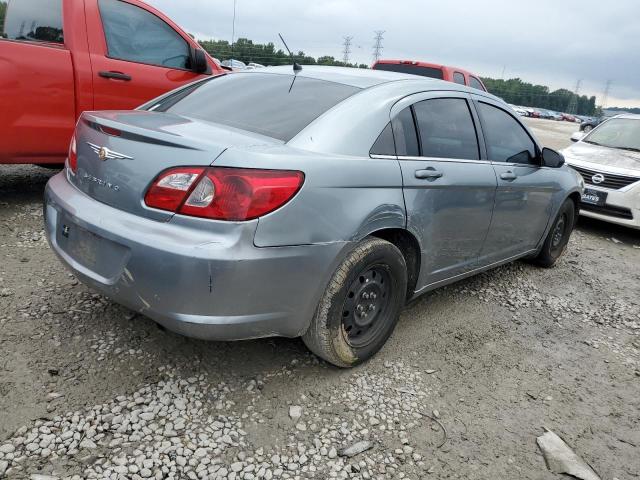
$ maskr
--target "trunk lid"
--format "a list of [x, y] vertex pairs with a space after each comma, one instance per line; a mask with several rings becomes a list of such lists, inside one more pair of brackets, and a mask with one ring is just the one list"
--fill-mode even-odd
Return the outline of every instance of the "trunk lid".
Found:
[[144, 203], [144, 195], [151, 182], [161, 172], [171, 167], [186, 166], [208, 166], [227, 148], [246, 148], [259, 145], [279, 145], [281, 141], [248, 132], [171, 114], [142, 111], [111, 111], [107, 112], [85, 112], [81, 117], [76, 128], [77, 168], [75, 175], [69, 174], [70, 181], [79, 189], [96, 200], [124, 211], [159, 220], [167, 220], [173, 213], [148, 208]]

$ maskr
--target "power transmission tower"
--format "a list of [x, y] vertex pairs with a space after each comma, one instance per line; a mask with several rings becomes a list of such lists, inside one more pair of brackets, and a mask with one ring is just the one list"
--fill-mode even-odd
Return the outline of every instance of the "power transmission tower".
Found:
[[354, 36], [346, 36], [342, 38], [344, 39], [343, 45], [344, 49], [343, 50], [343, 62], [346, 64], [350, 63], [349, 62], [349, 57], [351, 53], [351, 44], [353, 37]]
[[603, 98], [601, 104], [601, 108], [605, 108], [607, 104], [608, 98], [610, 91], [612, 80], [607, 80], [605, 86], [605, 88], [603, 94]]
[[580, 78], [576, 83], [574, 90], [574, 94], [571, 98], [571, 99], [567, 107], [567, 113], [574, 114], [578, 113], [577, 112], [578, 102], [579, 93], [581, 85], [582, 80]]
[[374, 62], [378, 61], [380, 59], [382, 52], [383, 49], [382, 42], [385, 31], [384, 31], [379, 30], [374, 32], [375, 34], [375, 39], [374, 37], [375, 43], [373, 49], [373, 58]]

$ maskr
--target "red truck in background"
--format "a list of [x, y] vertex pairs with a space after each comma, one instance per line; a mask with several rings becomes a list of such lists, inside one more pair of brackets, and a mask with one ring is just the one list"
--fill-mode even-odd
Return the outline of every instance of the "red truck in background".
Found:
[[478, 76], [461, 68], [419, 61], [405, 60], [395, 60], [386, 59], [377, 61], [372, 65], [372, 69], [398, 72], [419, 75], [461, 84], [484, 91], [487, 91], [484, 85]]
[[0, 163], [62, 164], [66, 158], [70, 140], [78, 116], [85, 110], [132, 109], [159, 95], [206, 75], [224, 73], [222, 67], [200, 47], [198, 43], [162, 13], [139, 0], [8, 0], [0, 0]]

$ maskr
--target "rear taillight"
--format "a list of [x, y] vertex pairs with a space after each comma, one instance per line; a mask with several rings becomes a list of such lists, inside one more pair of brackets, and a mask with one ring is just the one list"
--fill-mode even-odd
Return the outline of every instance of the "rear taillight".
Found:
[[74, 174], [77, 170], [77, 147], [76, 143], [75, 132], [71, 139], [69, 147], [68, 156], [68, 163], [69, 167]]
[[196, 168], [174, 168], [161, 173], [154, 181], [144, 197], [147, 206], [191, 216], [222, 220], [236, 221], [251, 220], [267, 214], [279, 208], [289, 201], [300, 189], [304, 181], [304, 174], [299, 171], [271, 170], [222, 167]]

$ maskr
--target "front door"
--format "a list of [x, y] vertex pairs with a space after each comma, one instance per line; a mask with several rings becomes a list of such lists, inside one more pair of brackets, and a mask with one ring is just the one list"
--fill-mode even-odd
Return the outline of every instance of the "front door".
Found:
[[491, 227], [480, 260], [481, 264], [489, 264], [528, 252], [536, 248], [544, 233], [551, 215], [553, 194], [560, 188], [546, 167], [541, 167], [539, 150], [529, 134], [517, 119], [498, 104], [479, 98], [475, 103], [478, 110], [487, 151], [487, 158], [491, 161], [496, 174], [498, 184]]
[[465, 93], [443, 92], [431, 94], [405, 108], [393, 121], [399, 160], [402, 170], [408, 227], [421, 241], [421, 271], [417, 289], [436, 284], [474, 269], [490, 224], [496, 186], [495, 174], [489, 162], [480, 160], [480, 152], [475, 125], [476, 120]]
[[178, 32], [156, 15], [140, 7], [121, 0], [90, 0], [95, 6], [91, 23], [94, 27], [89, 32], [94, 95], [94, 109], [132, 109], [151, 99], [202, 76], [190, 70], [190, 45]]

